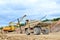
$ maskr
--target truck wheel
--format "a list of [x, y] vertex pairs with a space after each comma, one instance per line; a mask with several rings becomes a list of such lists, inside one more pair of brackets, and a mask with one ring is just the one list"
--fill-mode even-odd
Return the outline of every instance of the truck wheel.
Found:
[[28, 27], [27, 29], [26, 27], [25, 32], [27, 35], [30, 35]]
[[41, 33], [45, 34], [49, 34], [49, 29], [48, 28], [42, 31], [44, 32]]
[[40, 27], [35, 27], [34, 29], [34, 33], [35, 35], [39, 35], [41, 32], [41, 31]]

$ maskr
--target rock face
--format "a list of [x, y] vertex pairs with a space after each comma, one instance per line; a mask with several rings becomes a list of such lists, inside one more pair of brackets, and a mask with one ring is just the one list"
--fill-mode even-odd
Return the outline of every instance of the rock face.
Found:
[[60, 20], [58, 21], [54, 24], [55, 25], [51, 24], [53, 25], [51, 29], [53, 29], [50, 31], [55, 32], [56, 32], [60, 31]]

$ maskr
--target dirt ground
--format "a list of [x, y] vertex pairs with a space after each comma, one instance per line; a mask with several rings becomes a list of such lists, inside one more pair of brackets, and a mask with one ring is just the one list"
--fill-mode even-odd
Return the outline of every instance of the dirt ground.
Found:
[[55, 32], [57, 33], [51, 33], [48, 35], [32, 35], [20, 34], [0, 34], [0, 40], [60, 40], [60, 32]]

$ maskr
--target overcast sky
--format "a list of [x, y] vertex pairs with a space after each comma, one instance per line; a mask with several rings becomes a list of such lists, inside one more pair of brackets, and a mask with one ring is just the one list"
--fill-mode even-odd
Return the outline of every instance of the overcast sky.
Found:
[[0, 25], [5, 25], [10, 21], [22, 16], [26, 14], [27, 15], [26, 19], [39, 19], [46, 15], [47, 15], [46, 18], [52, 19], [50, 18], [60, 17], [60, 0], [0, 0]]

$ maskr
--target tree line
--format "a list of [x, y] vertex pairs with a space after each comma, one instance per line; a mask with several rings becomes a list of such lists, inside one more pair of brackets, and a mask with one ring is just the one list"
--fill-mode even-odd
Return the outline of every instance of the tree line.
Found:
[[43, 22], [50, 21], [56, 21], [60, 20], [60, 18], [56, 18], [52, 19], [47, 19], [43, 20]]

